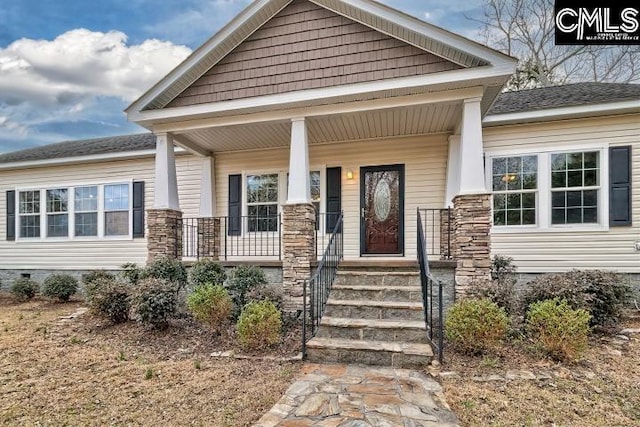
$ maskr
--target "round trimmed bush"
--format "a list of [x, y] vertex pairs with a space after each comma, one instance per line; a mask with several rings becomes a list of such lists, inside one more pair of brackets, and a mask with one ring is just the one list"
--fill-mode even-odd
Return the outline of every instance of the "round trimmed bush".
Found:
[[122, 323], [128, 321], [131, 304], [128, 287], [112, 278], [104, 277], [100, 277], [91, 282], [92, 291], [91, 295], [88, 299], [89, 306], [94, 313], [109, 320], [113, 323]]
[[239, 266], [232, 269], [227, 283], [227, 287], [238, 310], [241, 310], [247, 302], [246, 295], [249, 290], [256, 288], [266, 286], [268, 282], [262, 269], [256, 266]]
[[248, 302], [270, 301], [275, 305], [278, 310], [282, 311], [285, 299], [283, 290], [281, 286], [272, 284], [261, 286], [252, 289], [247, 292], [245, 297]]
[[263, 301], [259, 302], [251, 302], [244, 307], [237, 323], [237, 331], [240, 342], [243, 347], [249, 349], [257, 349], [274, 345], [280, 341], [281, 335], [282, 321], [281, 314], [272, 302], [268, 301]]
[[132, 307], [136, 315], [136, 319], [143, 324], [156, 329], [166, 329], [169, 323], [169, 319], [175, 316], [177, 309], [178, 298], [176, 289], [176, 285], [153, 277], [149, 277], [142, 280], [132, 291], [131, 301]]
[[52, 274], [43, 281], [42, 294], [47, 297], [57, 299], [62, 302], [66, 302], [69, 301], [70, 297], [76, 293], [78, 289], [78, 281], [73, 276], [66, 274]]
[[495, 349], [501, 345], [507, 335], [509, 327], [509, 319], [504, 309], [488, 299], [481, 299], [467, 298], [453, 304], [447, 314], [445, 322], [445, 336], [450, 343], [461, 352], [471, 354], [479, 354]]
[[572, 309], [566, 300], [555, 299], [532, 303], [527, 313], [526, 328], [528, 333], [538, 347], [555, 359], [566, 361], [573, 361], [580, 357], [587, 347], [588, 342], [590, 314], [584, 309]]
[[215, 331], [219, 331], [221, 327], [229, 320], [233, 309], [233, 302], [226, 289], [221, 285], [206, 284], [196, 287], [192, 293], [187, 297], [187, 306], [196, 319], [209, 324]]
[[127, 282], [132, 285], [136, 285], [144, 276], [144, 269], [140, 268], [137, 264], [133, 263], [126, 263], [121, 266], [120, 276]]
[[27, 301], [33, 298], [37, 293], [39, 289], [38, 283], [34, 281], [29, 278], [17, 278], [13, 283], [9, 291], [18, 299], [22, 301]]
[[193, 287], [209, 284], [218, 285], [223, 285], [226, 279], [226, 273], [224, 267], [219, 263], [209, 259], [201, 259], [194, 263], [189, 272], [189, 284]]
[[187, 272], [183, 264], [175, 258], [164, 256], [157, 256], [152, 262], [148, 264], [143, 274], [144, 277], [150, 277], [163, 280], [163, 281], [175, 283], [179, 289], [183, 289], [187, 283]]

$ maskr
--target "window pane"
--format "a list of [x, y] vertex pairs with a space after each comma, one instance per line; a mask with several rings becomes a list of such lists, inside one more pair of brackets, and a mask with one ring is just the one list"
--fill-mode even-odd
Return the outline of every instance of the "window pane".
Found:
[[566, 193], [567, 197], [567, 200], [566, 205], [569, 207], [577, 207], [582, 206], [582, 192], [580, 191], [570, 191]]
[[[537, 190], [537, 171], [538, 155], [529, 156], [519, 156], [496, 158], [492, 158], [492, 190], [504, 192], [503, 194], [493, 194], [494, 225], [508, 225], [535, 224], [536, 193], [522, 190]], [[531, 210], [526, 213], [527, 218], [525, 223], [523, 209]]]
[[523, 164], [523, 173], [536, 173], [537, 171], [537, 156], [526, 156], [522, 158]]
[[583, 211], [583, 219], [584, 223], [597, 223], [597, 208], [585, 208]]
[[320, 184], [320, 171], [311, 171], [310, 174], [310, 179], [311, 201], [318, 201], [321, 199]]
[[124, 235], [129, 235], [129, 211], [123, 212], [105, 212], [105, 235], [109, 236]]
[[277, 203], [278, 199], [278, 174], [270, 174], [268, 175], [251, 175], [247, 176], [247, 199], [248, 203], [266, 203], [273, 202]]
[[563, 208], [556, 208], [552, 209], [552, 224], [565, 224], [565, 209]]
[[536, 197], [535, 193], [523, 193], [522, 198], [522, 207], [525, 209], [535, 209], [535, 205]]
[[97, 213], [75, 213], [75, 236], [97, 236]]
[[567, 172], [564, 171], [560, 172], [552, 172], [552, 187], [555, 188], [561, 188], [566, 187], [566, 173]]
[[40, 213], [40, 191], [26, 191], [19, 193], [19, 213], [23, 214]]
[[598, 185], [597, 175], [597, 170], [585, 170], [584, 173], [584, 186], [594, 186]]
[[556, 192], [552, 192], [552, 207], [562, 207], [564, 208], [566, 206], [566, 202], [565, 197], [566, 193], [562, 191], [558, 191]]
[[536, 174], [527, 174], [523, 176], [522, 184], [522, 188], [525, 189], [536, 189], [537, 187], [537, 178]]
[[582, 209], [578, 208], [568, 208], [566, 213], [567, 217], [567, 223], [570, 224], [582, 223]]
[[500, 211], [495, 211], [494, 214], [494, 222], [493, 220], [494, 225], [506, 225], [506, 211], [502, 210]]
[[583, 205], [586, 207], [597, 207], [597, 190], [590, 190], [588, 191], [584, 191], [583, 194]]
[[584, 153], [584, 167], [587, 168], [598, 168], [598, 152], [586, 152], [588, 153]]
[[535, 225], [535, 210], [531, 209], [524, 209], [522, 213], [522, 224], [525, 225]]
[[20, 237], [27, 238], [35, 238], [40, 237], [40, 215], [30, 215], [28, 216], [20, 216]]
[[508, 210], [507, 213], [507, 225], [520, 225], [521, 223], [521, 211], [519, 210]]
[[579, 170], [583, 168], [583, 161], [582, 163], [583, 154], [581, 153], [569, 153], [567, 156], [567, 169], [572, 170]]
[[568, 171], [567, 176], [568, 176], [567, 183], [568, 181], [567, 187], [580, 187], [583, 185], [582, 180], [582, 171]]
[[509, 194], [507, 197], [507, 209], [520, 209], [521, 207], [521, 195], [520, 193], [517, 193], [513, 194]]
[[506, 209], [506, 195], [502, 194], [494, 194], [493, 197], [493, 202], [494, 210], [497, 210]]
[[47, 215], [47, 237], [68, 237], [68, 214], [56, 214], [54, 215]]
[[129, 210], [129, 184], [117, 184], [115, 185], [104, 185], [104, 195], [105, 199], [104, 202], [105, 210], [109, 211], [116, 210]]
[[46, 196], [47, 212], [53, 213], [56, 212], [67, 212], [68, 204], [68, 189], [54, 189], [46, 191]]
[[79, 187], [74, 189], [75, 197], [74, 201], [75, 203], [74, 211], [97, 211], [98, 207], [97, 202], [98, 197], [97, 196], [98, 189], [95, 185], [90, 187]]
[[566, 170], [566, 155], [564, 154], [553, 154], [552, 157], [552, 171], [562, 171]]
[[256, 232], [277, 231], [277, 204], [271, 205], [257, 205], [248, 207], [248, 212], [249, 216], [248, 220], [249, 232]]
[[493, 161], [493, 174], [502, 176], [503, 175], [507, 172], [506, 167], [506, 158], [494, 158]]

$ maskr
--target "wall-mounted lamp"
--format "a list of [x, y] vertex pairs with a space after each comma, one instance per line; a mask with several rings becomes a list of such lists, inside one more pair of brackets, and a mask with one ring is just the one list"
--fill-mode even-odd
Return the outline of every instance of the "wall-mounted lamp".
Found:
[[354, 174], [353, 170], [349, 169], [346, 172], [346, 176], [347, 180], [352, 180], [354, 178]]

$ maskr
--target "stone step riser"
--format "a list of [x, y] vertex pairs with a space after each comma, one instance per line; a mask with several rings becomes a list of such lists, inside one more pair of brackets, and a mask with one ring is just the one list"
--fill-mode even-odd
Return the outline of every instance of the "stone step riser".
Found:
[[335, 280], [334, 284], [360, 285], [381, 286], [420, 286], [420, 279], [418, 275], [405, 276], [399, 275], [344, 275], [338, 274]]
[[323, 338], [333, 338], [359, 340], [390, 341], [399, 342], [428, 343], [426, 336], [426, 330], [401, 328], [381, 328], [359, 327], [343, 327], [328, 325], [322, 325], [319, 329], [317, 336]]
[[335, 363], [377, 365], [390, 366], [398, 368], [423, 368], [431, 363], [432, 357], [421, 355], [402, 354], [385, 351], [347, 350], [342, 350], [319, 348], [307, 348], [307, 354], [308, 360], [313, 363]]
[[342, 300], [354, 300], [377, 301], [413, 302], [422, 302], [422, 293], [419, 291], [413, 291], [394, 289], [387, 289], [381, 288], [380, 290], [360, 289], [340, 289], [334, 287], [331, 292], [331, 298]]
[[368, 306], [354, 306], [327, 304], [324, 316], [343, 318], [376, 319], [401, 320], [420, 320], [424, 321], [424, 314], [422, 310], [414, 310], [403, 308], [395, 308]]

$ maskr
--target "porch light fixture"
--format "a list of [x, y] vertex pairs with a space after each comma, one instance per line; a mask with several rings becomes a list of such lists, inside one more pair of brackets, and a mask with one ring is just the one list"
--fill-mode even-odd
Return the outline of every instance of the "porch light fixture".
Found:
[[353, 170], [349, 169], [348, 169], [346, 173], [346, 176], [347, 180], [353, 180], [354, 176], [354, 174]]

